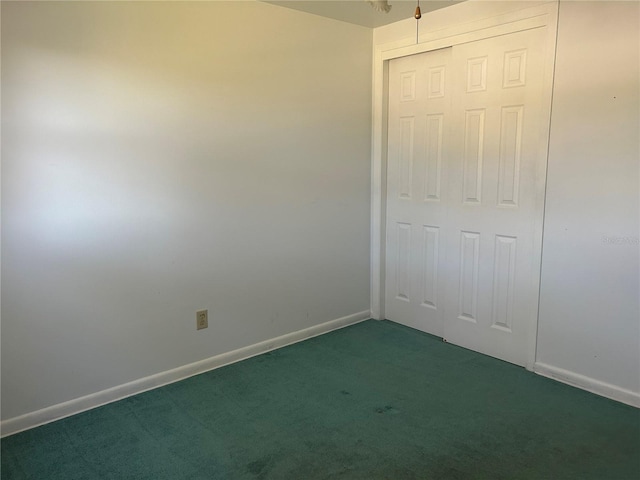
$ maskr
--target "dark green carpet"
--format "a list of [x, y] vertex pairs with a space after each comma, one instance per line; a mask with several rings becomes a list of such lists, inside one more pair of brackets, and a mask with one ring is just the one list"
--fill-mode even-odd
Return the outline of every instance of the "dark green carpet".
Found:
[[71, 480], [76, 479], [376, 479], [581, 479], [640, 479], [640, 410], [537, 376], [518, 367], [441, 342], [434, 337], [388, 322], [369, 321], [3, 439], [1, 464], [3, 479]]

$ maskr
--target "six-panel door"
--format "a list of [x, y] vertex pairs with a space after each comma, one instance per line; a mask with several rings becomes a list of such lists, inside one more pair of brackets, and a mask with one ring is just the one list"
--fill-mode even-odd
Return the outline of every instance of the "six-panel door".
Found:
[[541, 146], [543, 76], [545, 35], [541, 28], [454, 46], [450, 49], [426, 53], [391, 61], [389, 73], [389, 104], [386, 297], [387, 318], [444, 337], [447, 341], [524, 366], [537, 313], [537, 286], [534, 281], [535, 237], [537, 216], [536, 201], [545, 185], [536, 176], [540, 162], [546, 162], [546, 152]]

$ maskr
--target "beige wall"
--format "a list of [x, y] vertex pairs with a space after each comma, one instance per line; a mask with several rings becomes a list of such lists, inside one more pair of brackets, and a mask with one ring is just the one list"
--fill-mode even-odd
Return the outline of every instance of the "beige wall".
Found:
[[[369, 230], [371, 30], [262, 3], [248, 2], [2, 2], [2, 416], [3, 420], [340, 317], [369, 309]], [[195, 310], [209, 308], [209, 330], [195, 332]]]
[[636, 2], [561, 2], [549, 153], [537, 361], [587, 377], [581, 380], [586, 386], [598, 390], [598, 384], [590, 385], [589, 379], [635, 393], [637, 402], [640, 392], [640, 239], [639, 178], [640, 168], [640, 50], [640, 5]]

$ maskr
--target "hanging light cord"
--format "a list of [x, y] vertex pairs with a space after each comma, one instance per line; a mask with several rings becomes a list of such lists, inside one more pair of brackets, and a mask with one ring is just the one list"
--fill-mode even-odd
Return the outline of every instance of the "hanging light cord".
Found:
[[418, 0], [417, 1], [417, 6], [414, 15], [415, 20], [416, 18], [416, 44], [420, 43], [419, 42], [419, 21], [421, 17], [420, 1]]

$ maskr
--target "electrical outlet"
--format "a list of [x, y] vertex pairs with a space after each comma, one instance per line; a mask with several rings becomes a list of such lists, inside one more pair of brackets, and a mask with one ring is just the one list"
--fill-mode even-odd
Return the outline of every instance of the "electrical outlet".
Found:
[[197, 330], [204, 329], [208, 328], [208, 310], [204, 309], [206, 310], [201, 310], [196, 312], [197, 326]]

